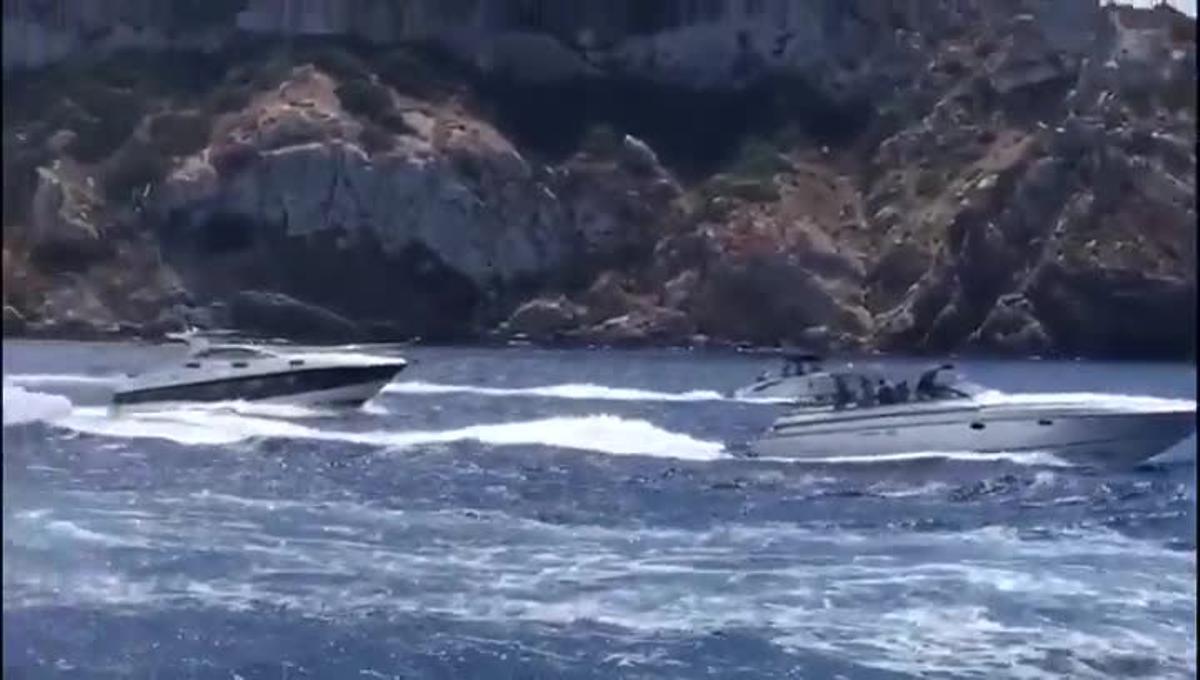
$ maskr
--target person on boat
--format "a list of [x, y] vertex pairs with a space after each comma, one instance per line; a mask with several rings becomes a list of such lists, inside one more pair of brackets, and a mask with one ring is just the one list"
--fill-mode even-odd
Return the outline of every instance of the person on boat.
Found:
[[899, 382], [896, 386], [894, 391], [895, 397], [897, 403], [906, 403], [909, 399], [909, 388], [906, 380]]
[[874, 406], [876, 402], [875, 397], [875, 391], [869, 379], [865, 376], [860, 376], [860, 397], [859, 406], [864, 407]]
[[916, 387], [915, 394], [917, 400], [932, 400], [935, 396], [935, 378], [937, 373], [937, 369], [930, 369], [921, 374]]
[[846, 383], [845, 379], [840, 375], [834, 375], [833, 378], [835, 386], [834, 401], [834, 406], [835, 410], [842, 410], [851, 403], [853, 396]]
[[876, 399], [880, 405], [886, 405], [895, 404], [897, 400], [896, 394], [892, 386], [885, 379], [879, 379], [876, 393]]

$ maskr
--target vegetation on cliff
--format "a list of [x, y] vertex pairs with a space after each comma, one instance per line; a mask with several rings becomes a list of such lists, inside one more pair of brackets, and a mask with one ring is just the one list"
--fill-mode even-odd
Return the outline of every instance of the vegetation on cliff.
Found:
[[549, 341], [625, 343], [794, 343], [848, 349], [1182, 356], [1194, 346], [1195, 270], [1195, 22], [1171, 12], [1110, 9], [1083, 53], [1064, 53], [1020, 15], [941, 32], [897, 29], [887, 50], [831, 64], [821, 77], [771, 71], [736, 87], [696, 89], [617, 71], [532, 83], [480, 69], [431, 46], [368, 47], [329, 40], [237, 43], [213, 53], [182, 52], [167, 59], [132, 52], [10, 76], [4, 82], [4, 276], [7, 331], [61, 333], [158, 333], [183, 318], [210, 324], [236, 323], [226, 311], [241, 291], [261, 291], [295, 315], [335, 313], [363, 336], [475, 338], [494, 330]]

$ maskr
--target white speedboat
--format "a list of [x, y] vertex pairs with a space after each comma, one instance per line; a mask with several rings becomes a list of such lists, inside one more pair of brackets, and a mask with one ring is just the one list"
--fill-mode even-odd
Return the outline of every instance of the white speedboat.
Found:
[[357, 406], [372, 398], [408, 364], [399, 357], [375, 357], [362, 354], [348, 355], [329, 352], [296, 353], [247, 344], [210, 344], [207, 339], [189, 333], [172, 337], [189, 343], [188, 355], [182, 362], [130, 377], [113, 395], [112, 404], [116, 409], [175, 402], [251, 401], [308, 405]]
[[1045, 453], [1073, 462], [1132, 466], [1160, 454], [1195, 431], [1195, 410], [1164, 401], [1161, 407], [1110, 406], [1054, 398], [990, 399], [982, 388], [957, 378], [942, 379], [951, 366], [945, 365], [924, 372], [911, 396], [882, 378], [878, 372], [857, 370], [823, 371], [810, 375], [814, 390], [795, 400], [794, 408], [780, 418], [750, 448], [757, 457], [804, 459], [883, 456], [918, 452]]

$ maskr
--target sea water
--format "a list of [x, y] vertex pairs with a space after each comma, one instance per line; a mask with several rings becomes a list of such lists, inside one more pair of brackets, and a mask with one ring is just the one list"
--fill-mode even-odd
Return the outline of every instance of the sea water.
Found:
[[[129, 345], [6, 342], [4, 353], [3, 653], [6, 677], [125, 678], [1024, 678], [1191, 677], [1196, 673], [1195, 437], [1136, 470], [1077, 467], [1040, 454], [974, 456], [968, 452], [915, 452], [880, 462], [830, 458], [818, 463], [747, 460], [736, 455], [779, 414], [779, 404], [738, 402], [725, 397], [771, 364], [730, 353], [412, 349], [403, 354], [415, 362], [365, 408], [351, 412], [228, 403], [111, 417], [105, 405], [118, 376], [179, 353], [175, 350]], [[963, 372], [1013, 399], [1038, 390], [1104, 402], [1144, 395], [1195, 403], [1194, 368], [1186, 365], [966, 361]], [[883, 367], [916, 372], [920, 363], [881, 361]]]

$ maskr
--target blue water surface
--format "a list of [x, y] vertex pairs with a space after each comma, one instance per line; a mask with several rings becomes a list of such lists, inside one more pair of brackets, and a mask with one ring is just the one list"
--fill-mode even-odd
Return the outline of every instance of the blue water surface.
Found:
[[[1073, 467], [1045, 457], [918, 456], [900, 461], [796, 463], [747, 460], [733, 456], [779, 413], [779, 406], [736, 402], [722, 397], [770, 364], [749, 356], [677, 352], [408, 349], [403, 354], [416, 362], [376, 400], [354, 414], [234, 405], [176, 409], [114, 420], [104, 408], [115, 375], [165, 359], [175, 350], [125, 345], [5, 342], [3, 663], [6, 678], [1024, 678], [1195, 677], [1195, 437], [1138, 470]], [[999, 390], [1139, 394], [1195, 400], [1195, 368], [1176, 364], [966, 362], [968, 377]], [[883, 361], [886, 368], [916, 370], [918, 363]]]

